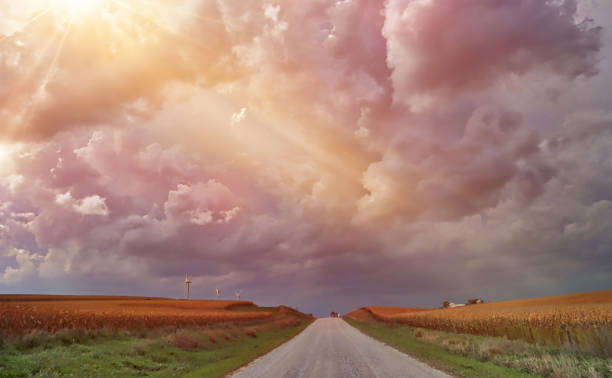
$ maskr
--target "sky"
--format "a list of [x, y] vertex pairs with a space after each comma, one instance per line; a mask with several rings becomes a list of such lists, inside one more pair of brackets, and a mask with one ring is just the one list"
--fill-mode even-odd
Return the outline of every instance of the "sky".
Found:
[[264, 305], [283, 304], [320, 315], [333, 310], [343, 313], [365, 305], [440, 306], [444, 299], [459, 303], [478, 297], [488, 301], [612, 289], [612, 2], [605, 0], [315, 0], [311, 1], [267, 0], [0, 0], [0, 293], [107, 294], [182, 297], [186, 272], [192, 277], [192, 298], [214, 298], [216, 286], [224, 299], [241, 290], [242, 298]]

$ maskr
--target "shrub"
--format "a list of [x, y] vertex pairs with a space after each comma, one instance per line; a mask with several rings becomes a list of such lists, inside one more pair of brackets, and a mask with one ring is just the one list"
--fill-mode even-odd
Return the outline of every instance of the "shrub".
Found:
[[171, 336], [169, 341], [171, 345], [186, 351], [195, 349], [199, 347], [198, 341], [190, 335], [184, 332], [180, 332], [175, 334]]
[[246, 335], [250, 337], [256, 338], [257, 336], [257, 329], [253, 328], [248, 328], [246, 329], [245, 330], [245, 335]]
[[132, 345], [132, 349], [139, 355], [144, 355], [152, 343], [152, 341], [150, 340], [140, 340]]

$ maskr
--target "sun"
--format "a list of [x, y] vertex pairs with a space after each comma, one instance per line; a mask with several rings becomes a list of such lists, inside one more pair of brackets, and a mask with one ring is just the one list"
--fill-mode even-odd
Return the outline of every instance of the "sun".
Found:
[[104, 0], [58, 0], [62, 8], [66, 11], [73, 17], [80, 17], [96, 13], [104, 8]]

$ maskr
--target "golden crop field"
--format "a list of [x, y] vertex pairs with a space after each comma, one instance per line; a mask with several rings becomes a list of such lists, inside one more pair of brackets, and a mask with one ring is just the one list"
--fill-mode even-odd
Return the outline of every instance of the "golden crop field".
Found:
[[[216, 301], [194, 300], [189, 301], [157, 298], [152, 298], [65, 296], [0, 296], [0, 334], [5, 336], [14, 335], [22, 335], [35, 330], [53, 333], [65, 329], [81, 329], [92, 330], [104, 328], [117, 329], [150, 329], [163, 326], [200, 326], [229, 321], [241, 322], [266, 319], [272, 316], [271, 312], [262, 311], [247, 301]], [[235, 307], [242, 307], [241, 311], [231, 311]]]
[[397, 307], [378, 306], [368, 306], [367, 308], [373, 315], [378, 316], [384, 317], [417, 312], [430, 310], [431, 309], [423, 308]]
[[391, 317], [397, 315], [425, 311], [429, 311], [432, 309], [422, 308], [396, 307], [382, 306], [368, 306], [366, 307], [360, 308], [346, 314], [345, 316], [358, 321], [365, 322], [376, 320], [388, 322], [392, 322]]
[[452, 332], [505, 337], [512, 339], [523, 339], [531, 342], [554, 346], [563, 346], [585, 352], [607, 356], [612, 356], [612, 290], [501, 302], [495, 302], [448, 309], [439, 309], [423, 311], [412, 311], [396, 313], [380, 310], [376, 307], [366, 308], [377, 319], [411, 326]]

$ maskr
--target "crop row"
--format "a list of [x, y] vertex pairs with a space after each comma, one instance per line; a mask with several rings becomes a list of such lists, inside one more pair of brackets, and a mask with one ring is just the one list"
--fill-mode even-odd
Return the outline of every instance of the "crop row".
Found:
[[241, 322], [266, 319], [272, 317], [271, 313], [261, 312], [202, 311], [198, 313], [191, 312], [183, 314], [176, 311], [165, 313], [157, 311], [147, 313], [140, 311], [82, 311], [77, 308], [73, 310], [59, 309], [21, 304], [17, 306], [5, 304], [0, 304], [0, 332], [4, 335], [22, 335], [34, 330], [39, 330], [53, 333], [65, 329], [85, 329], [92, 330], [104, 328], [119, 329], [150, 329], [165, 326], [201, 326], [223, 322]]
[[435, 330], [491, 336], [506, 337], [512, 339], [522, 339], [530, 342], [553, 346], [562, 346], [589, 353], [607, 356], [612, 356], [612, 314], [609, 306], [572, 306], [553, 308], [543, 308], [539, 307], [497, 311], [490, 306], [472, 309], [466, 308], [405, 313], [392, 315], [377, 312], [375, 308], [366, 308], [372, 315], [379, 320]]

